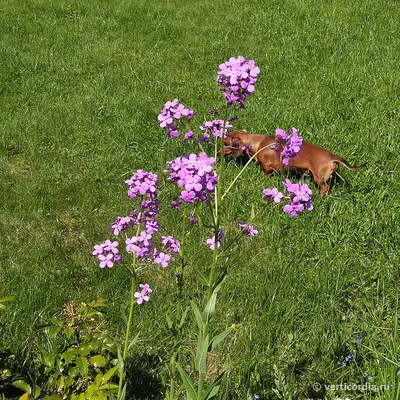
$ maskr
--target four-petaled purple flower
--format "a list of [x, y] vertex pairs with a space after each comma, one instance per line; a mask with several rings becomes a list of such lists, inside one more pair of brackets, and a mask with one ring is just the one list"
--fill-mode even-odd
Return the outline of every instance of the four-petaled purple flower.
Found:
[[239, 56], [238, 58], [232, 57], [226, 62], [220, 65], [217, 77], [217, 81], [228, 105], [233, 105], [237, 108], [244, 108], [244, 103], [247, 96], [252, 94], [255, 90], [254, 86], [256, 82], [260, 69], [255, 64], [254, 60], [247, 61], [243, 56]]
[[154, 250], [154, 256], [153, 254], [154, 261], [155, 263], [160, 265], [164, 268], [167, 268], [168, 266], [169, 261], [174, 260], [174, 259], [170, 254], [162, 252], [157, 252], [157, 250]]
[[277, 204], [280, 203], [281, 199], [282, 199], [283, 195], [277, 188], [271, 188], [273, 189], [268, 188], [264, 190], [263, 189], [263, 193], [266, 201], [273, 201]]
[[136, 292], [135, 291], [134, 296], [136, 299], [136, 303], [140, 305], [141, 304], [142, 304], [144, 300], [145, 302], [149, 301], [149, 294], [152, 293], [152, 290], [148, 284], [141, 284], [138, 286], [142, 289], [140, 292]]
[[103, 244], [97, 245], [94, 246], [94, 251], [91, 253], [95, 256], [97, 256], [100, 261], [100, 268], [108, 267], [109, 268], [113, 267], [114, 263], [119, 262], [123, 259], [119, 252], [118, 247], [118, 241], [111, 242], [110, 240], [106, 240]]
[[258, 234], [258, 230], [256, 230], [252, 224], [248, 224], [240, 222], [238, 224], [240, 228], [242, 228], [244, 236], [245, 235], [250, 236], [254, 236]]

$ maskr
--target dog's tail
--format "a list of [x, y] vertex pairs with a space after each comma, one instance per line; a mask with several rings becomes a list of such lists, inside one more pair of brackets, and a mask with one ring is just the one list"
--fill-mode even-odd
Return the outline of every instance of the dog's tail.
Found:
[[361, 165], [356, 167], [352, 167], [347, 161], [340, 157], [335, 157], [334, 162], [338, 162], [340, 163], [349, 170], [354, 172], [358, 172], [359, 171], [368, 164], [366, 163], [365, 163]]

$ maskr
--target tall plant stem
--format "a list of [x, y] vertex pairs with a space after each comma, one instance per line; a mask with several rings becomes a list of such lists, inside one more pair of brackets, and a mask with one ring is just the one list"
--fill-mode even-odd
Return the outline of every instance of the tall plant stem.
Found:
[[133, 312], [135, 303], [135, 299], [134, 295], [137, 285], [136, 266], [137, 262], [136, 255], [134, 252], [133, 261], [133, 268], [131, 272], [132, 274], [131, 282], [130, 303], [130, 307], [128, 319], [126, 328], [125, 339], [123, 354], [124, 369], [119, 378], [119, 382], [117, 398], [119, 400], [121, 395], [124, 376], [125, 370], [125, 365], [129, 344], [129, 336], [131, 328], [133, 316]]
[[213, 263], [210, 272], [208, 286], [207, 299], [207, 303], [212, 295], [216, 272], [217, 267], [218, 253], [218, 238], [220, 227], [220, 209], [222, 205], [222, 196], [223, 174], [224, 169], [225, 165], [224, 150], [224, 140], [225, 130], [227, 119], [229, 112], [229, 108], [227, 105], [223, 123], [221, 140], [217, 140], [215, 144], [215, 155], [217, 155], [218, 145], [220, 143], [220, 160], [218, 172], [218, 183], [215, 192], [215, 203], [214, 226], [214, 236], [215, 234], [214, 248]]

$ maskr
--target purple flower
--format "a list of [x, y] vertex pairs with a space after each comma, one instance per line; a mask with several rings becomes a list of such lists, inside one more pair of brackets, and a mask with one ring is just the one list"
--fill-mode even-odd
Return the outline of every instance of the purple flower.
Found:
[[134, 253], [137, 258], [141, 258], [146, 259], [149, 257], [151, 250], [152, 246], [151, 239], [153, 237], [143, 230], [138, 236], [134, 236], [131, 238], [127, 238], [125, 244], [126, 242], [126, 251], [129, 253]]
[[180, 200], [187, 203], [193, 203], [197, 200], [203, 201], [207, 200], [207, 195], [214, 193], [214, 189], [218, 182], [218, 176], [214, 171], [215, 159], [211, 157], [210, 159], [205, 153], [200, 153], [198, 156], [194, 154], [187, 155], [183, 157], [179, 157], [168, 163], [170, 167], [163, 171], [170, 174], [169, 180], [177, 183], [179, 187], [183, 189], [180, 195]]
[[268, 189], [263, 190], [263, 193], [266, 201], [273, 201], [277, 204], [280, 203], [281, 200], [283, 196], [284, 195], [280, 192], [279, 192], [277, 188], [271, 188], [273, 189], [266, 188]]
[[193, 138], [194, 136], [194, 132], [190, 130], [186, 132], [184, 136], [184, 140], [188, 140]]
[[280, 152], [282, 160], [282, 164], [286, 166], [289, 164], [289, 159], [296, 157], [300, 153], [302, 145], [303, 139], [298, 135], [298, 131], [295, 127], [290, 129], [291, 135], [289, 135], [284, 131], [278, 127], [276, 130], [276, 134], [275, 141], [279, 144], [276, 147], [276, 151]]
[[94, 246], [94, 250], [92, 254], [94, 255], [98, 255], [103, 254], [104, 249], [102, 244], [98, 245], [96, 245]]
[[102, 268], [106, 267], [110, 268], [114, 265], [113, 260], [112, 262], [114, 256], [113, 255], [112, 253], [108, 253], [107, 255], [100, 254], [98, 257], [101, 262], [100, 263], [100, 268]]
[[182, 201], [178, 201], [180, 202], [171, 202], [170, 205], [172, 208], [179, 209], [179, 208], [182, 204]]
[[136, 303], [140, 305], [141, 304], [142, 304], [144, 300], [145, 302], [149, 301], [149, 294], [152, 293], [152, 290], [148, 284], [141, 284], [138, 286], [142, 289], [140, 292], [136, 292], [135, 291], [134, 296], [136, 299]]
[[193, 212], [191, 212], [189, 218], [189, 222], [192, 224], [194, 224], [198, 222], [198, 218], [196, 218], [193, 214]]
[[194, 202], [196, 196], [195, 192], [191, 191], [189, 191], [185, 190], [181, 192], [180, 199], [187, 203], [191, 203], [190, 204]]
[[351, 354], [347, 356], [346, 356], [344, 360], [342, 362], [338, 362], [337, 364], [342, 366], [343, 367], [347, 367], [351, 360], [355, 360], [356, 358], [356, 356], [352, 354]]
[[244, 103], [247, 96], [252, 94], [255, 90], [254, 86], [260, 71], [253, 60], [247, 61], [242, 55], [237, 58], [231, 57], [228, 61], [220, 65], [217, 77], [217, 81], [228, 105], [234, 105], [238, 108], [244, 108]]
[[368, 372], [365, 372], [363, 375], [364, 379], [362, 380], [362, 384], [364, 384], [373, 379], [371, 375], [370, 376]]
[[158, 253], [155, 249], [154, 252], [154, 261], [156, 264], [160, 264], [163, 268], [167, 268], [168, 266], [169, 261], [174, 260], [170, 254], [162, 252]]
[[[222, 244], [222, 240], [224, 236], [222, 228], [221, 227], [218, 233], [217, 248], [220, 248]], [[214, 234], [211, 238], [207, 239], [206, 243], [208, 244], [211, 250], [214, 250], [215, 248], [215, 236]]]
[[180, 242], [177, 240], [176, 240], [171, 236], [162, 236], [163, 249], [170, 249], [175, 253], [179, 253], [180, 246]]
[[97, 256], [100, 261], [100, 268], [108, 267], [109, 268], [113, 267], [114, 263], [122, 261], [122, 257], [119, 253], [118, 246], [118, 242], [114, 241], [106, 240], [105, 242], [99, 245], [95, 245], [94, 248], [93, 255]]
[[158, 196], [156, 191], [158, 187], [157, 175], [150, 172], [147, 172], [143, 170], [139, 170], [129, 179], [124, 182], [129, 186], [128, 192], [128, 196], [132, 198], [136, 198], [138, 194], [142, 196], [149, 195], [150, 199], [154, 199]]
[[[284, 206], [283, 211], [289, 214], [291, 218], [295, 218], [298, 214], [306, 209], [309, 211], [313, 210], [312, 199], [313, 199], [311, 190], [307, 184], [303, 184], [301, 181], [297, 183], [292, 183], [288, 178], [283, 183], [286, 189], [288, 195], [287, 199], [288, 199], [292, 202]], [[272, 190], [263, 194], [265, 194], [267, 199], [271, 200], [273, 195]]]
[[110, 224], [110, 227], [113, 231], [114, 236], [118, 236], [120, 232], [126, 230], [131, 227], [134, 226], [138, 225], [140, 221], [139, 222], [138, 214], [137, 210], [133, 210], [130, 216], [122, 217], [117, 217], [117, 220]]
[[275, 132], [276, 132], [275, 142], [286, 141], [288, 138], [288, 134], [283, 130], [279, 128], [277, 128]]
[[290, 214], [291, 219], [292, 218], [295, 218], [297, 215], [299, 213], [303, 211], [304, 211], [304, 205], [302, 204], [297, 204], [291, 203], [293, 204], [288, 204], [284, 206], [283, 211], [286, 213]]
[[239, 227], [243, 229], [243, 234], [246, 235], [250, 236], [254, 236], [258, 234], [258, 232], [254, 227], [254, 225], [247, 225], [249, 224], [238, 222]]
[[207, 141], [211, 135], [216, 136], [214, 137], [220, 138], [226, 135], [228, 129], [232, 127], [226, 120], [225, 125], [224, 127], [224, 121], [222, 120], [212, 120], [214, 121], [210, 121], [206, 122], [203, 126], [200, 126], [200, 130], [204, 131], [203, 141]]
[[363, 339], [361, 338], [357, 338], [355, 341], [356, 344], [358, 344], [362, 343]]
[[[168, 128], [168, 137], [170, 138], [179, 137], [179, 131], [176, 124], [184, 118], [186, 119], [188, 123], [195, 114], [193, 110], [189, 108], [185, 108], [184, 104], [178, 104], [178, 100], [174, 99], [171, 103], [171, 101], [166, 102], [162, 111], [158, 116], [158, 119], [160, 123], [160, 128]], [[189, 139], [193, 133], [190, 134], [191, 131], [188, 131], [185, 135], [185, 140]]]

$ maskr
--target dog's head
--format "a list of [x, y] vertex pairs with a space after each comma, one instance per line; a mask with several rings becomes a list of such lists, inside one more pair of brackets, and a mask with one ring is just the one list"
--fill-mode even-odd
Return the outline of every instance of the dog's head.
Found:
[[[229, 133], [224, 139], [224, 155], [231, 155], [236, 158], [237, 157], [241, 156], [243, 152], [246, 148], [243, 141], [243, 137], [249, 134], [245, 131], [236, 131]], [[217, 153], [220, 154], [220, 151]]]

